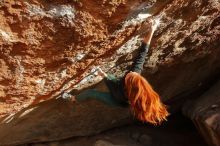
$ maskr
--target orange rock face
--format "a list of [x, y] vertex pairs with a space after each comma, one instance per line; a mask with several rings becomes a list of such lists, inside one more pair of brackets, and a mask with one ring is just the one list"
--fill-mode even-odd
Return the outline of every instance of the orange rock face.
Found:
[[65, 0], [61, 2], [57, 0], [53, 1], [47, 1], [33, 0], [26, 2], [19, 0], [1, 1], [0, 4], [0, 93], [0, 116], [14, 113], [27, 106], [35, 99], [40, 99], [47, 100], [58, 96], [61, 92], [73, 89], [82, 89], [97, 83], [100, 79], [93, 73], [95, 66], [100, 66], [104, 71], [113, 73], [119, 76], [123, 74], [129, 67], [132, 62], [132, 58], [135, 54], [140, 38], [138, 31], [141, 24], [140, 20], [136, 19], [136, 14], [145, 8], [147, 12], [153, 15], [161, 17], [161, 24], [154, 37], [148, 60], [145, 65], [145, 70], [143, 75], [147, 77], [164, 99], [167, 100], [173, 96], [197, 85], [210, 77], [216, 73], [220, 66], [219, 59], [219, 42], [220, 28], [219, 24], [220, 10], [219, 2], [215, 0], [203, 1], [205, 0], [169, 0], [156, 2], [152, 1], [144, 2], [140, 0], [96, 1], [88, 1], [84, 0], [76, 1]]

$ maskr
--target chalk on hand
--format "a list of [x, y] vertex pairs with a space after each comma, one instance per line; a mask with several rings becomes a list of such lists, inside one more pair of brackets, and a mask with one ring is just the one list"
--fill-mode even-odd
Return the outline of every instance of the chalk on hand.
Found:
[[160, 24], [160, 18], [156, 19], [155, 20], [155, 25], [159, 26]]
[[138, 14], [138, 18], [143, 19], [145, 19], [153, 15], [149, 14], [145, 14], [147, 13], [143, 14]]
[[154, 18], [154, 25], [153, 23], [154, 27], [153, 25], [155, 31], [160, 24], [160, 18], [156, 18], [155, 20]]

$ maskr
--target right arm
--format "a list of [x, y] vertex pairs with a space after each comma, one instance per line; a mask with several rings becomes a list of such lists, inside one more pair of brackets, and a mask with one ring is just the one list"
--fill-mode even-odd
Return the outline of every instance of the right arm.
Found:
[[131, 71], [139, 73], [141, 73], [143, 69], [143, 67], [147, 53], [148, 53], [149, 48], [154, 32], [155, 31], [157, 26], [156, 24], [152, 24], [152, 27], [151, 25], [150, 29], [149, 33], [148, 33], [144, 36], [143, 41], [141, 45], [138, 49], [139, 53], [138, 51], [138, 55], [135, 60], [132, 67]]

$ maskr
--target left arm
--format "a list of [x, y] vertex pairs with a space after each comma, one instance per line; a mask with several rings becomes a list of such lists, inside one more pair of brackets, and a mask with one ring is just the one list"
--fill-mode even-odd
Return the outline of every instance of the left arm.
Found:
[[103, 92], [92, 89], [87, 89], [89, 90], [86, 90], [77, 95], [76, 94], [76, 98], [75, 96], [76, 100], [80, 102], [88, 99], [95, 99], [100, 101], [108, 105], [113, 107], [120, 106], [120, 104], [113, 98], [112, 98], [111, 94], [107, 92]]

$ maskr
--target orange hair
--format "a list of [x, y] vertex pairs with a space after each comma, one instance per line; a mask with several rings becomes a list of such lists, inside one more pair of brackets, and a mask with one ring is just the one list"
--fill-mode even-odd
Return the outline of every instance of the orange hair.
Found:
[[160, 101], [160, 97], [159, 96], [153, 89], [149, 83], [139, 74], [135, 72], [131, 72], [126, 75], [125, 80], [125, 88], [127, 97], [130, 104], [130, 108], [132, 112], [136, 118], [143, 122], [148, 122], [156, 125], [161, 123], [162, 121], [166, 120], [166, 118], [169, 114], [167, 110], [165, 105]]

